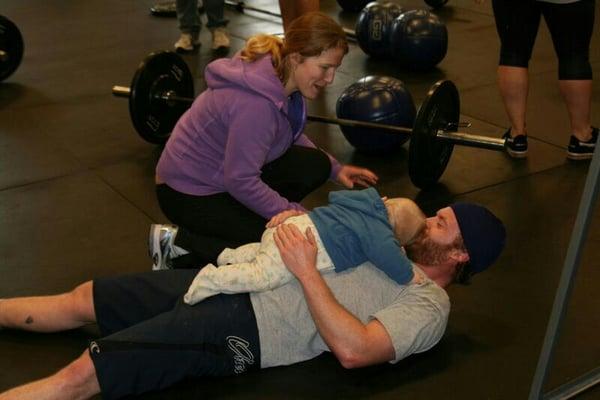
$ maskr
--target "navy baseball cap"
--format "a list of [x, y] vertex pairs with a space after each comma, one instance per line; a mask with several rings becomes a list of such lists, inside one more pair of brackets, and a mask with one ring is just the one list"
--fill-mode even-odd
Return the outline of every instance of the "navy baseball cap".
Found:
[[461, 233], [465, 247], [469, 256], [469, 263], [472, 273], [478, 273], [486, 269], [494, 263], [502, 251], [505, 246], [506, 236], [506, 231], [504, 225], [493, 213], [483, 206], [472, 203], [460, 202], [449, 206], [454, 211]]

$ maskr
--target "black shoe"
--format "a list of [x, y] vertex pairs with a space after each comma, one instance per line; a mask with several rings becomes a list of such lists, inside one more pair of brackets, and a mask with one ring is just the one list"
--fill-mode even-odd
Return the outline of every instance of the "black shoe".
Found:
[[571, 135], [567, 151], [567, 158], [575, 160], [580, 160], [591, 159], [593, 155], [596, 143], [598, 138], [599, 130], [597, 127], [592, 127], [592, 137], [590, 140], [583, 142], [576, 138], [575, 136]]
[[505, 146], [508, 154], [515, 158], [522, 158], [527, 156], [528, 147], [527, 136], [523, 135], [517, 135], [515, 138], [511, 137], [511, 131], [509, 128], [502, 137], [505, 139]]

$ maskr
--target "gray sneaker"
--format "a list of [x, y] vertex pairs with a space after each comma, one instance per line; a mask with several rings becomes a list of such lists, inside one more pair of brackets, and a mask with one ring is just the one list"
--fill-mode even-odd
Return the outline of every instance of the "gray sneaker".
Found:
[[148, 244], [149, 254], [153, 261], [152, 270], [160, 270], [171, 269], [171, 259], [173, 255], [173, 251], [174, 241], [178, 231], [178, 227], [174, 225], [160, 224], [152, 224], [149, 233], [149, 240]]

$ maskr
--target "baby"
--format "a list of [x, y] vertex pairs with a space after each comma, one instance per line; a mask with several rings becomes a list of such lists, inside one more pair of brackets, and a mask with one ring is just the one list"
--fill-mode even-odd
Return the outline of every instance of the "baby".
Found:
[[[331, 271], [340, 272], [369, 261], [399, 284], [406, 284], [413, 279], [413, 266], [400, 247], [408, 244], [425, 229], [425, 215], [413, 201], [405, 198], [382, 199], [374, 187], [359, 191], [343, 190], [329, 193], [329, 205], [316, 208], [308, 213], [287, 218], [284, 223], [296, 225], [303, 233], [310, 227], [317, 241], [317, 269], [322, 273]], [[272, 289], [289, 282], [294, 277], [284, 265], [273, 237], [276, 228], [265, 229], [260, 243], [251, 243], [235, 249], [225, 249], [219, 256], [217, 262], [219, 269], [210, 263], [199, 271], [184, 297], [185, 303], [194, 304], [208, 297], [221, 293], [257, 292]]]

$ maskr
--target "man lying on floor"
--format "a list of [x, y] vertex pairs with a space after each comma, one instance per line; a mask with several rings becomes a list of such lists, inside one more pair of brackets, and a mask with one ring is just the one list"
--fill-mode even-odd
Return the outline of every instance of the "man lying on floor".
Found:
[[505, 231], [503, 224], [487, 209], [470, 203], [457, 203], [438, 211], [434, 217], [428, 218], [422, 236], [405, 249], [413, 262], [414, 279], [406, 285], [399, 285], [369, 262], [343, 272], [321, 275], [316, 266], [316, 244], [311, 232], [302, 233], [293, 225], [282, 224], [277, 228], [276, 241], [284, 262], [296, 279], [274, 290], [250, 294], [218, 295], [192, 306], [184, 303], [182, 298], [198, 270], [167, 270], [89, 281], [65, 294], [0, 300], [0, 327], [42, 332], [56, 332], [97, 322], [103, 337], [93, 342], [80, 357], [52, 376], [12, 389], [0, 395], [0, 399], [84, 399], [99, 393], [109, 399], [165, 388], [187, 377], [232, 375], [255, 369], [292, 364], [313, 358], [325, 351], [331, 351], [345, 368], [356, 368], [384, 362], [394, 363], [412, 354], [428, 350], [440, 340], [446, 327], [450, 305], [444, 288], [454, 282], [464, 282], [473, 274], [484, 270], [495, 261], [504, 247]]

